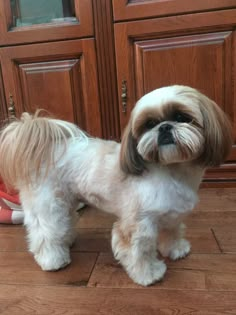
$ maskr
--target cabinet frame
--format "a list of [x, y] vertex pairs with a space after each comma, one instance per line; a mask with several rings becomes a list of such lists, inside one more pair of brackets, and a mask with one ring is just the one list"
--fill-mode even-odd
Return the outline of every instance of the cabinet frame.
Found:
[[[146, 20], [120, 23], [115, 23], [115, 38], [116, 54], [117, 76], [117, 82], [119, 94], [119, 106], [121, 129], [123, 131], [129, 120], [131, 111], [140, 96], [137, 91], [142, 90], [141, 83], [135, 81], [138, 71], [138, 67], [134, 57], [138, 47], [134, 42], [139, 41], [166, 39], [170, 39], [175, 37], [205, 34], [214, 34], [222, 32], [233, 32], [233, 47], [232, 55], [236, 63], [235, 53], [236, 51], [236, 33], [235, 29], [236, 23], [236, 9], [226, 10], [202, 13], [198, 13], [172, 17], [159, 18]], [[223, 182], [227, 181], [236, 182], [236, 168], [235, 164], [236, 156], [236, 145], [234, 145], [232, 152], [227, 163], [218, 168], [210, 170], [206, 176], [206, 180]], [[232, 94], [232, 100], [229, 95], [230, 104], [225, 104], [228, 113], [233, 116], [234, 132], [236, 129], [236, 97], [233, 84], [236, 77], [236, 71], [233, 66], [231, 90], [226, 92]], [[124, 111], [122, 100], [122, 82], [126, 82], [127, 95], [126, 104], [126, 110]], [[227, 63], [226, 67], [229, 68]]]
[[78, 38], [83, 37], [93, 36], [94, 34], [93, 20], [92, 7], [92, 0], [75, 0], [75, 10], [78, 23], [72, 23], [68, 22], [56, 23], [36, 24], [31, 26], [15, 27], [11, 27], [11, 15], [10, 0], [5, 0], [0, 2], [0, 10], [3, 14], [0, 15], [0, 45], [7, 45], [29, 43], [48, 41]]
[[113, 0], [113, 7], [114, 17], [115, 21], [134, 20], [153, 17], [168, 16], [172, 15], [189, 13], [223, 9], [231, 8], [236, 7], [236, 0], [210, 0], [212, 1], [200, 0], [197, 1], [193, 0], [161, 0], [157, 1], [149, 0], [150, 1], [144, 0]]
[[[100, 112], [100, 106], [98, 88], [97, 71], [97, 67], [95, 51], [95, 43], [94, 39], [81, 39], [63, 42], [45, 43], [39, 44], [25, 45], [14, 47], [5, 47], [0, 50], [0, 54], [2, 65], [2, 72], [6, 98], [9, 103], [9, 95], [12, 95], [15, 103], [16, 116], [19, 117], [22, 112], [29, 109], [24, 107], [23, 98], [23, 92], [21, 88], [19, 71], [18, 70], [18, 65], [26, 63], [34, 63], [60, 60], [78, 58], [81, 60], [82, 84], [83, 97], [86, 125], [89, 127], [87, 131], [93, 135], [102, 136], [102, 132]], [[75, 120], [77, 116], [76, 107], [75, 109]], [[94, 122], [92, 124], [90, 120], [93, 117]]]

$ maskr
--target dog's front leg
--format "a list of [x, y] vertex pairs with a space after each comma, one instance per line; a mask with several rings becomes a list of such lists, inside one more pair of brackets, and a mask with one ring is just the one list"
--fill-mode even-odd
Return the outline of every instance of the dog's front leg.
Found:
[[74, 233], [72, 227], [73, 223], [73, 219], [70, 212], [70, 206], [67, 201], [62, 197], [63, 193], [56, 192], [48, 187], [42, 189], [37, 189], [37, 193], [34, 191], [29, 191], [21, 192], [21, 198], [26, 220], [24, 222], [27, 230], [27, 234], [29, 249], [33, 254], [36, 261], [41, 267], [43, 270], [50, 271], [57, 270], [66, 266], [71, 262], [69, 249], [74, 238]]
[[168, 257], [174, 260], [180, 259], [185, 257], [185, 256], [189, 254], [191, 247], [190, 243], [184, 238], [185, 232], [185, 225], [182, 223], [180, 223], [174, 226], [165, 227], [161, 233], [160, 237], [158, 241], [158, 249], [162, 255], [164, 257]]
[[162, 279], [166, 270], [166, 265], [161, 261], [157, 259], [156, 243], [157, 233], [157, 226], [150, 220], [152, 219], [146, 217], [136, 221], [128, 223], [125, 220], [121, 220], [114, 224], [112, 234], [112, 247], [115, 258], [120, 261], [130, 277], [138, 284], [146, 286]]

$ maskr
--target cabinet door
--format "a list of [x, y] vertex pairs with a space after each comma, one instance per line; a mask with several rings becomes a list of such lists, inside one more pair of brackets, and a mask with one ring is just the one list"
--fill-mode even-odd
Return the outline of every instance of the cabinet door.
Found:
[[[235, 65], [236, 59], [236, 34], [233, 30], [236, 23], [236, 10], [229, 10], [228, 12], [206, 13], [182, 16], [177, 18], [173, 17], [153, 20], [117, 24], [115, 28], [117, 71], [119, 93], [121, 130], [127, 123], [132, 109], [136, 101], [144, 94], [158, 87], [175, 84], [189, 85], [200, 90], [218, 103], [232, 120], [234, 127], [234, 138], [235, 142], [228, 160], [228, 165], [219, 170], [209, 173], [210, 178], [236, 178], [236, 170], [235, 166], [236, 158], [236, 109], [235, 88], [234, 84], [236, 77]], [[127, 91], [127, 100], [122, 102], [122, 89]]]
[[218, 9], [224, 9], [231, 8], [236, 6], [236, 0], [213, 0], [209, 1], [203, 0], [151, 0], [113, 0], [113, 5], [114, 17], [116, 21], [135, 19], [171, 15], [178, 14], [204, 11]]
[[93, 35], [92, 0], [39, 0], [35, 1], [29, 0], [5, 0], [0, 2], [0, 45], [29, 43], [53, 40], [78, 38]]
[[101, 125], [97, 81], [97, 76], [95, 50], [93, 39], [38, 44], [4, 48], [0, 49], [0, 55], [4, 80], [5, 94], [10, 107], [14, 100], [16, 115], [18, 116], [24, 111], [34, 112], [38, 108], [42, 108], [47, 110], [58, 118], [74, 122], [93, 135], [97, 136], [101, 136]]
[[7, 112], [5, 100], [4, 90], [2, 74], [1, 67], [1, 63], [0, 66], [0, 128], [7, 117]]

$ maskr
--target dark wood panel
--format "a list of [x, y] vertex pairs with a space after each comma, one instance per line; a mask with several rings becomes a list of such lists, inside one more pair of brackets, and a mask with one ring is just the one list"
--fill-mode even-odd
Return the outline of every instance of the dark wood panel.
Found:
[[95, 32], [97, 53], [99, 88], [101, 104], [101, 114], [103, 133], [103, 138], [110, 139], [120, 140], [120, 129], [118, 108], [117, 91], [116, 76], [115, 61], [114, 40], [112, 20], [113, 20], [112, 11], [112, 5], [111, 1], [103, 0], [93, 0], [95, 30]]
[[[233, 91], [232, 78], [233, 60], [232, 56], [233, 38], [233, 32], [224, 32], [176, 37], [165, 39], [141, 41], [134, 42], [135, 55], [134, 53], [135, 62], [136, 96], [138, 98], [154, 89], [164, 86], [176, 84], [188, 85], [198, 89], [216, 102], [227, 114], [231, 119], [233, 124], [235, 124], [234, 118], [236, 110], [236, 106], [233, 106]], [[236, 146], [232, 150], [229, 160], [236, 160]], [[234, 128], [234, 144], [236, 145], [236, 131]]]
[[124, 20], [146, 18], [158, 16], [162, 16], [194, 12], [198, 12], [210, 10], [231, 8], [236, 6], [236, 0], [197, 0], [199, 1], [191, 0], [168, 0], [170, 1], [162, 0], [151, 1], [147, 0], [113, 0], [113, 5], [114, 15], [115, 21]]
[[236, 20], [236, 10], [231, 10], [191, 14], [181, 16], [160, 18], [133, 22], [115, 24], [115, 36], [118, 88], [121, 92], [123, 79], [127, 85], [127, 94], [126, 111], [123, 110], [121, 95], [119, 95], [119, 107], [121, 127], [121, 132], [128, 122], [131, 111], [139, 97], [153, 89], [172, 84], [186, 84], [199, 89], [217, 102], [229, 116], [232, 122], [235, 142], [228, 160], [229, 164], [220, 169], [214, 169], [206, 173], [206, 178], [213, 181], [218, 180], [224, 181], [228, 179], [235, 182], [236, 178], [235, 166], [236, 156], [236, 103], [234, 83], [236, 79], [235, 60], [236, 34], [235, 30]]
[[20, 64], [18, 68], [23, 98], [23, 111], [34, 111], [38, 108], [42, 108], [50, 112], [55, 114], [58, 118], [73, 122], [74, 121], [82, 127], [80, 128], [86, 128], [83, 109], [83, 99], [82, 97], [83, 93], [81, 83], [81, 78], [79, 74], [81, 73], [80, 58], [77, 59], [30, 63]]
[[1, 19], [0, 20], [0, 45], [7, 45], [40, 42], [52, 40], [80, 38], [80, 37], [91, 36], [94, 34], [93, 22], [92, 7], [92, 0], [75, 0], [75, 10], [77, 22], [68, 22], [40, 24], [36, 24], [32, 26], [14, 27], [11, 26], [12, 22], [10, 5], [10, 1], [1, 1], [0, 4]]
[[3, 122], [7, 119], [8, 115], [7, 110], [5, 97], [3, 81], [2, 75], [1, 64], [0, 65], [0, 127], [2, 126]]
[[0, 53], [3, 64], [2, 68], [4, 80], [6, 95], [12, 94], [14, 98], [16, 111], [17, 115], [26, 110], [34, 113], [35, 107], [47, 109], [54, 115], [59, 118], [75, 122], [94, 136], [102, 136], [100, 113], [100, 106], [98, 92], [98, 87], [97, 72], [94, 39], [80, 40], [39, 44], [1, 48]]
[[[176, 37], [179, 36], [189, 35], [189, 41], [191, 42], [190, 34], [199, 35], [206, 33], [217, 33], [217, 30], [224, 30], [230, 32], [235, 28], [236, 22], [236, 10], [230, 10], [226, 11], [221, 11], [204, 13], [192, 14], [183, 16], [162, 18], [143, 21], [138, 21], [126, 23], [120, 23], [115, 25], [115, 36], [116, 54], [118, 90], [122, 91], [122, 81], [126, 79], [128, 92], [127, 105], [127, 113], [122, 113], [122, 102], [120, 93], [119, 95], [119, 104], [121, 127], [122, 130], [127, 123], [130, 112], [137, 100], [136, 90], [135, 81], [136, 83], [135, 72], [135, 53], [134, 46], [137, 41], [145, 41], [158, 40]], [[235, 58], [235, 53], [233, 53], [228, 49], [227, 54], [232, 54], [232, 58]], [[228, 43], [228, 48], [233, 47], [233, 43]], [[231, 74], [229, 71], [230, 78], [236, 73]], [[162, 74], [157, 73], [156, 76], [162, 76]], [[225, 66], [228, 71], [227, 62]], [[230, 37], [230, 41], [232, 41], [232, 37]], [[235, 71], [233, 68], [231, 71]]]

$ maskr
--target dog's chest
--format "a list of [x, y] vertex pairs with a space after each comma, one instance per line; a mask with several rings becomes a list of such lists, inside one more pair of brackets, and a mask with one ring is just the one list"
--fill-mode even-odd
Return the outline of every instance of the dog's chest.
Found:
[[153, 211], [157, 214], [169, 214], [172, 216], [179, 214], [183, 214], [193, 209], [196, 204], [198, 200], [196, 189], [192, 186], [190, 181], [184, 176], [178, 174], [174, 174], [174, 175], [169, 172], [159, 171], [157, 175], [153, 174], [153, 175], [143, 186], [143, 202], [144, 202], [143, 206], [146, 211]]

